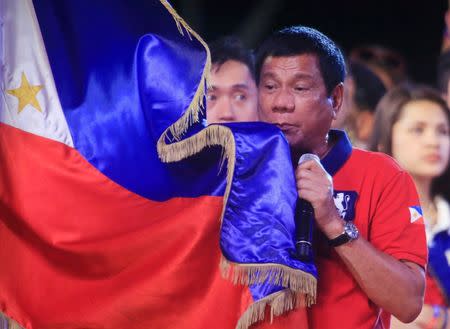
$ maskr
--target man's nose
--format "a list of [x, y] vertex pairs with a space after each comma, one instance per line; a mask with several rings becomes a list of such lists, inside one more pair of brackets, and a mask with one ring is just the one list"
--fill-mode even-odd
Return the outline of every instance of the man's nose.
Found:
[[221, 99], [220, 104], [218, 104], [218, 113], [219, 113], [218, 117], [221, 122], [232, 122], [236, 120], [236, 111], [233, 105], [233, 103], [229, 97], [225, 97]]
[[274, 102], [273, 101], [272, 111], [281, 113], [286, 112], [293, 112], [295, 108], [295, 102], [294, 95], [288, 90], [283, 88], [278, 91], [275, 95]]

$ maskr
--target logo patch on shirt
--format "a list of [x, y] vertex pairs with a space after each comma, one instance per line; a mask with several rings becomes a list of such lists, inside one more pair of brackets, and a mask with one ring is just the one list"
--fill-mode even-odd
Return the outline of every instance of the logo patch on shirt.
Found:
[[410, 222], [413, 223], [421, 218], [422, 218], [423, 214], [422, 215], [422, 210], [420, 206], [411, 206], [410, 208], [409, 206], [410, 216]]
[[335, 205], [338, 210], [341, 217], [342, 218], [347, 221], [354, 220], [355, 214], [355, 206], [358, 195], [355, 191], [340, 191], [334, 190], [334, 201]]

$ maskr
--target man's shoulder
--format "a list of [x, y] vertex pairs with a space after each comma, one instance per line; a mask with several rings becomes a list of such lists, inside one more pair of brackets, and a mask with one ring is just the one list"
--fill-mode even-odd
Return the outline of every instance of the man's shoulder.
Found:
[[388, 155], [380, 152], [369, 151], [357, 148], [353, 148], [351, 156], [349, 160], [350, 165], [362, 166], [369, 171], [378, 172], [382, 172], [386, 174], [393, 173], [391, 174], [396, 174], [404, 171], [396, 161], [395, 159]]
[[350, 157], [335, 175], [333, 175], [333, 182], [338, 190], [340, 189], [344, 190], [352, 188], [362, 193], [365, 189], [382, 191], [389, 185], [403, 179], [408, 175], [391, 156], [381, 153], [368, 151], [356, 148], [353, 148]]

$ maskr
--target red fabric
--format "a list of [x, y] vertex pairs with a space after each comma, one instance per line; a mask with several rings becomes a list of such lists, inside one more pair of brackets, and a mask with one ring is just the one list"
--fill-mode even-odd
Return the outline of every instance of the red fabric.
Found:
[[206, 196], [196, 199], [175, 198], [166, 202], [154, 202], [129, 192], [102, 175], [73, 149], [63, 144], [39, 137], [0, 123], [0, 200], [5, 200], [0, 205], [0, 310], [29, 329], [52, 328], [106, 328], [111, 329], [136, 328], [234, 328], [239, 317], [252, 301], [247, 287], [234, 285], [220, 276], [219, 269], [220, 252], [219, 245], [220, 216], [223, 204], [223, 198]]
[[[409, 207], [420, 205], [413, 182], [409, 175], [403, 171], [387, 156], [354, 149], [349, 159], [333, 178], [334, 188], [341, 191], [355, 191], [358, 195], [355, 214], [355, 224], [358, 228], [361, 236], [369, 241], [376, 248], [396, 258], [410, 261], [425, 267], [427, 259], [427, 251], [423, 218], [411, 223]], [[310, 327], [315, 329], [330, 328], [350, 329], [381, 328], [381, 321], [385, 328], [389, 328], [389, 315], [384, 315], [380, 319], [380, 309], [370, 301], [361, 289], [335, 251], [322, 241], [316, 258], [319, 278], [318, 283], [317, 304], [312, 307], [308, 315]]]
[[426, 278], [426, 288], [424, 302], [426, 304], [435, 305], [439, 305], [447, 307], [447, 304], [444, 296], [438, 284], [434, 278], [427, 271]]
[[307, 329], [308, 327], [307, 313], [306, 308], [299, 308], [292, 311], [286, 313], [277, 317], [274, 317], [272, 323], [270, 323], [270, 313], [266, 311], [265, 321], [258, 323], [251, 327], [251, 329]]

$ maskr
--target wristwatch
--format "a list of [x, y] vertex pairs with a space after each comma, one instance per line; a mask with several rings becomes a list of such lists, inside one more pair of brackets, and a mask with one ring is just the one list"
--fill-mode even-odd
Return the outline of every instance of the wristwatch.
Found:
[[335, 238], [331, 239], [328, 240], [330, 246], [335, 247], [339, 246], [356, 239], [359, 237], [359, 232], [357, 228], [352, 221], [345, 221], [344, 226], [344, 232]]

